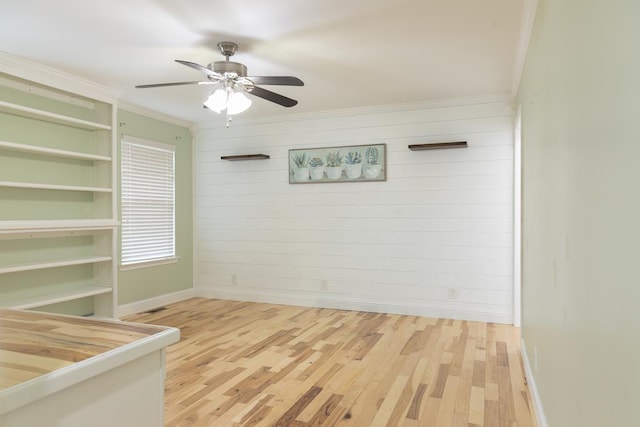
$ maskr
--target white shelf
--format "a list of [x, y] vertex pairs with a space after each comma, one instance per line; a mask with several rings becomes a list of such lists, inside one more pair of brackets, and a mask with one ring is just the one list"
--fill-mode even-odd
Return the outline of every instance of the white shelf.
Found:
[[62, 260], [45, 262], [38, 262], [23, 264], [4, 266], [6, 267], [0, 267], [0, 274], [20, 272], [60, 267], [88, 264], [111, 261], [114, 259], [110, 256], [98, 256], [92, 257]]
[[119, 225], [118, 221], [110, 219], [72, 219], [68, 220], [10, 220], [0, 221], [0, 234], [33, 233], [37, 233], [65, 231], [83, 231], [113, 229]]
[[[34, 182], [21, 175], [23, 171], [8, 170], [0, 185], [3, 194], [0, 198], [0, 213], [6, 201], [8, 210], [0, 221], [0, 240], [3, 250], [13, 250], [13, 242], [18, 247], [24, 247], [25, 254], [11, 264], [6, 260], [0, 267], [0, 307], [26, 309], [85, 298], [92, 297], [94, 314], [105, 317], [113, 317], [117, 291], [116, 252], [118, 223], [115, 210], [116, 159], [117, 153], [113, 128], [116, 118], [116, 107], [109, 97], [87, 95], [95, 92], [90, 87], [87, 93], [70, 94], [56, 87], [33, 85], [48, 93], [46, 97], [64, 102], [70, 97], [83, 101], [67, 110], [48, 107], [42, 93], [23, 91], [21, 97], [27, 105], [5, 98], [0, 99], [0, 113], [18, 130], [16, 136], [4, 135], [0, 141], [4, 165], [11, 161], [10, 151], [24, 153], [25, 164], [42, 156], [53, 166], [50, 170], [43, 170], [43, 178], [33, 178]], [[12, 200], [13, 192], [27, 197], [39, 194], [31, 190], [39, 190], [59, 198], [65, 194], [51, 192], [70, 192], [89, 197], [84, 203], [67, 206], [54, 201], [36, 200], [34, 206], [20, 199]], [[90, 169], [95, 179], [74, 173], [75, 179], [59, 182], [61, 159], [81, 160], [83, 169]], [[70, 255], [50, 253], [49, 258], [41, 252], [41, 248], [54, 248], [78, 237], [87, 242], [87, 249]], [[21, 90], [15, 86], [26, 84], [20, 74], [4, 76], [0, 86]], [[91, 270], [84, 286], [73, 279], [76, 268]], [[72, 281], [63, 286], [46, 278], [53, 272], [60, 273], [60, 282]], [[30, 130], [31, 124], [61, 124]], [[34, 208], [38, 213], [35, 220], [21, 219], [31, 217]], [[32, 276], [28, 272], [39, 270], [39, 275]], [[93, 213], [86, 218], [88, 207]], [[65, 138], [67, 130], [70, 141]], [[50, 136], [43, 132], [56, 133]], [[12, 285], [3, 289], [4, 284]], [[6, 188], [14, 189], [11, 193]]]
[[89, 286], [70, 290], [56, 292], [35, 297], [16, 299], [17, 300], [0, 301], [0, 307], [6, 308], [23, 309], [29, 309], [47, 305], [89, 297], [109, 293], [113, 291], [110, 287], [98, 286]]
[[58, 157], [97, 161], [111, 161], [111, 157], [91, 154], [57, 149], [50, 148], [33, 145], [24, 144], [6, 141], [0, 141], [0, 148], [9, 150], [40, 154]]
[[46, 190], [67, 191], [92, 192], [98, 192], [111, 193], [113, 189], [109, 188], [99, 187], [76, 186], [62, 185], [48, 184], [34, 183], [20, 182], [4, 181], [0, 181], [0, 187], [22, 188], [31, 189], [41, 189]]
[[79, 128], [91, 130], [111, 130], [111, 126], [104, 124], [85, 120], [37, 109], [4, 101], [0, 101], [0, 112], [8, 113], [30, 118], [34, 118], [54, 123], [73, 126]]

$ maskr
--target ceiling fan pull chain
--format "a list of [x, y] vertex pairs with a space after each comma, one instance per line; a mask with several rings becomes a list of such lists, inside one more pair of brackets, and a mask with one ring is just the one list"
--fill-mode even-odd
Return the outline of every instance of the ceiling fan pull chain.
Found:
[[[230, 85], [228, 81], [225, 82], [226, 103], [225, 113], [226, 121], [226, 127], [229, 128], [231, 120], [229, 113], [229, 104], [231, 96], [231, 89]], [[228, 61], [228, 56], [227, 59]]]

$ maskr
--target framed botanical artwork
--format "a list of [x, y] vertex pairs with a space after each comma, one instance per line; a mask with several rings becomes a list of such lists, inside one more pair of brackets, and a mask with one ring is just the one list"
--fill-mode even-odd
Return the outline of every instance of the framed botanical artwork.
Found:
[[363, 145], [304, 149], [289, 149], [289, 182], [293, 184], [311, 183], [386, 181], [386, 144]]

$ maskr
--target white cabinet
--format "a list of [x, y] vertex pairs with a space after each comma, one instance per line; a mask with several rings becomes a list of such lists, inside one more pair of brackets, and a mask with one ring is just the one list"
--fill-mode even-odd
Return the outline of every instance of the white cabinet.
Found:
[[0, 73], [0, 307], [49, 310], [112, 317], [116, 301], [117, 221], [114, 190], [116, 153], [114, 141], [115, 101], [91, 98], [25, 80], [13, 75]]

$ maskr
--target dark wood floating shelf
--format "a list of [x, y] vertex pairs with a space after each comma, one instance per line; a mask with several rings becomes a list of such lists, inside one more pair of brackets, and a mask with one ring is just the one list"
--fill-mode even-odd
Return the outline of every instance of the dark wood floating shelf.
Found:
[[467, 141], [460, 141], [458, 142], [450, 142], [430, 143], [420, 144], [408, 145], [408, 148], [413, 151], [428, 150], [438, 149], [459, 148], [467, 148]]
[[223, 160], [235, 161], [244, 160], [252, 160], [269, 159], [270, 157], [269, 155], [263, 154], [246, 154], [244, 155], [239, 155], [221, 156], [222, 161]]

